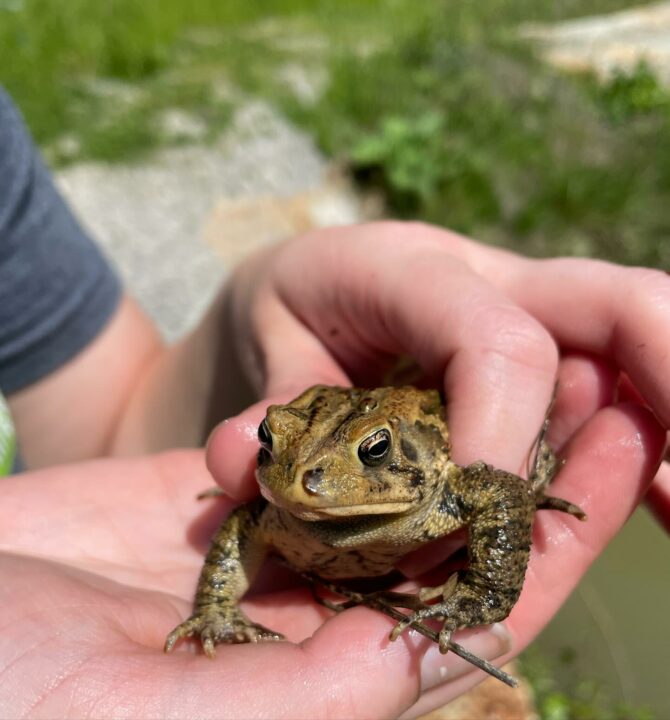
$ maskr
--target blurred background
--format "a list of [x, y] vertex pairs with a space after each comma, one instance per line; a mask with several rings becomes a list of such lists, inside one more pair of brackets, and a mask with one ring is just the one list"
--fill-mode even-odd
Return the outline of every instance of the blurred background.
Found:
[[[195, 321], [226, 273], [243, 256], [255, 248], [312, 227], [387, 216], [428, 220], [531, 255], [584, 255], [670, 269], [670, 3], [638, 4], [617, 0], [331, 0], [112, 0], [0, 0], [0, 80], [16, 101], [66, 196], [169, 338], [178, 337]], [[569, 603], [522, 661], [533, 688], [537, 714], [549, 720], [670, 717], [670, 628], [665, 611], [670, 593], [670, 543], [641, 509], [589, 574]]]

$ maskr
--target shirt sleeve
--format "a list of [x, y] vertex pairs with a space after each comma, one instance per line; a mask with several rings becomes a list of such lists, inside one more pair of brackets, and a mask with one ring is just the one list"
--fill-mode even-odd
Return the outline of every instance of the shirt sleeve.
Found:
[[21, 117], [4, 90], [0, 86], [0, 389], [5, 395], [29, 385], [63, 365], [91, 342], [110, 320], [120, 301], [121, 287], [118, 278], [96, 246], [82, 228], [54, 186], [51, 176], [40, 158]]

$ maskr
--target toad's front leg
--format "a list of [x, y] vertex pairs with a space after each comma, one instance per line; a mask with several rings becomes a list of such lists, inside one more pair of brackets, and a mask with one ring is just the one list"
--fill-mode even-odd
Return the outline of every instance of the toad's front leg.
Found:
[[535, 500], [531, 485], [519, 477], [493, 468], [482, 463], [476, 463], [460, 470], [452, 485], [452, 491], [457, 485], [459, 500], [456, 504], [460, 522], [469, 526], [469, 566], [438, 588], [426, 588], [422, 595], [423, 599], [441, 598], [436, 602], [412, 613], [394, 628], [390, 639], [396, 639], [403, 630], [413, 623], [432, 618], [444, 620], [440, 636], [440, 651], [446, 652], [451, 633], [457, 629], [488, 624], [500, 621], [509, 615], [521, 592], [529, 556]]
[[281, 635], [249, 620], [239, 607], [238, 602], [254, 577], [266, 553], [266, 548], [258, 522], [266, 501], [258, 500], [236, 508], [225, 521], [214, 537], [198, 582], [193, 614], [170, 633], [166, 640], [164, 650], [169, 653], [179, 639], [195, 635], [200, 637], [205, 653], [211, 657], [215, 654], [215, 645], [221, 643], [240, 643], [282, 639]]

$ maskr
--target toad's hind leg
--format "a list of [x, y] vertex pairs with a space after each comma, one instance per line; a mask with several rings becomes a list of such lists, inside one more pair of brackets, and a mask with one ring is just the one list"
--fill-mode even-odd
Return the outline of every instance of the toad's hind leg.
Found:
[[534, 457], [532, 465], [528, 468], [528, 475], [532, 490], [537, 494], [541, 493], [551, 482], [558, 473], [562, 466], [564, 461], [558, 458], [555, 453], [545, 441], [542, 434], [538, 440], [538, 445]]
[[547, 421], [539, 438], [537, 452], [535, 456], [534, 465], [531, 469], [529, 478], [535, 498], [536, 510], [555, 510], [567, 513], [581, 520], [586, 520], [586, 514], [576, 505], [568, 501], [556, 497], [545, 495], [545, 490], [563, 465], [563, 461], [559, 460], [552, 449], [543, 441], [543, 435], [546, 431]]
[[534, 496], [526, 482], [519, 477], [493, 468], [483, 463], [475, 463], [459, 470], [461, 476], [451, 479], [454, 486], [458, 485], [460, 497], [459, 520], [469, 526], [469, 566], [438, 588], [430, 588], [423, 592], [422, 599], [440, 598], [437, 602], [411, 613], [393, 629], [390, 639], [396, 639], [407, 627], [432, 618], [442, 620], [439, 642], [441, 652], [447, 652], [452, 632], [458, 629], [497, 622], [507, 617], [517, 600], [521, 590], [529, 555], [533, 515], [535, 510]]
[[[338, 613], [346, 609], [359, 606], [374, 606], [386, 610], [398, 607], [414, 610], [418, 610], [426, 606], [420, 594], [399, 592], [388, 590], [383, 590], [368, 592], [359, 592], [324, 579], [310, 573], [300, 572], [302, 576], [309, 581], [313, 597], [321, 605]], [[321, 596], [317, 591], [317, 586], [321, 586], [329, 591], [347, 598], [345, 602], [335, 602]]]

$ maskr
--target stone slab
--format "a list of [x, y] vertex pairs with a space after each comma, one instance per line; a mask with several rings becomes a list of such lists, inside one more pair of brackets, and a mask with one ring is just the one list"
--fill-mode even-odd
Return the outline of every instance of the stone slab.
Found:
[[521, 32], [523, 36], [537, 42], [547, 60], [558, 67], [571, 71], [592, 71], [605, 80], [618, 70], [631, 71], [640, 61], [644, 61], [652, 67], [662, 82], [670, 86], [670, 1], [652, 4], [639, 6], [623, 11], [605, 15], [588, 17], [553, 25], [527, 24], [522, 27]]

